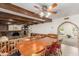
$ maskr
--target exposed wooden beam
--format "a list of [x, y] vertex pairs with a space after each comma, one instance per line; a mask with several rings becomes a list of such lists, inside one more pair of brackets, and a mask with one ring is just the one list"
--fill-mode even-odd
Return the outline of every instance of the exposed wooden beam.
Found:
[[40, 19], [43, 19], [47, 21], [52, 21], [52, 19], [46, 18], [41, 18], [39, 15], [32, 12], [20, 7], [13, 4], [7, 3], [0, 3], [0, 8], [8, 9], [9, 10], [20, 13], [33, 17]]
[[18, 21], [16, 20], [11, 21], [8, 19], [6, 19], [0, 18], [0, 23], [5, 24], [7, 24], [9, 22], [12, 24], [31, 24], [31, 23]]
[[[10, 17], [10, 16], [13, 16], [14, 19], [14, 17], [18, 19], [22, 19], [26, 21], [29, 21], [32, 22], [32, 21], [39, 21], [40, 22], [43, 22], [39, 20], [35, 20], [30, 18], [24, 17], [23, 16], [19, 16], [19, 15], [14, 15], [15, 14], [7, 13], [7, 12], [2, 12], [2, 11], [0, 11], [0, 15], [6, 15], [6, 17]], [[6, 15], [7, 14], [7, 15]]]
[[[21, 19], [20, 21], [20, 19], [16, 19], [3, 16], [4, 17], [0, 16], [0, 21], [4, 21], [17, 23], [22, 24], [30, 24], [35, 22], [25, 21]], [[12, 15], [12, 17], [13, 17], [13, 16]]]
[[11, 14], [3, 12], [0, 11], [0, 18], [6, 19], [8, 21], [10, 19], [14, 19], [12, 20], [19, 21], [21, 23], [22, 23], [26, 24], [24, 23], [28, 24], [41, 23], [41, 21], [35, 21], [37, 22], [33, 21], [31, 21], [33, 20], [25, 17], [24, 17]]

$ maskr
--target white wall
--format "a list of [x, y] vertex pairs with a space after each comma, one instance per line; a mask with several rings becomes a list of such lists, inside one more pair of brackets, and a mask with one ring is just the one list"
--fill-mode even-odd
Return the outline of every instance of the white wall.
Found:
[[[79, 27], [79, 15], [73, 15], [75, 16], [70, 16], [70, 19], [68, 20], [64, 20], [64, 18], [56, 19], [55, 19], [51, 22], [49, 23], [41, 24], [30, 26], [30, 27], [32, 31], [32, 33], [44, 33], [42, 34], [48, 33], [52, 33], [56, 34], [57, 33], [57, 29], [60, 24], [66, 21], [69, 21], [75, 24]], [[75, 56], [76, 55], [77, 57], [78, 53], [78, 48], [70, 46], [72, 47], [69, 46], [71, 45], [62, 45], [61, 43], [62, 55], [65, 56]], [[72, 43], [76, 41], [79, 42], [76, 40], [74, 41], [74, 38], [72, 41], [72, 38], [70, 42], [70, 40], [65, 41], [67, 42], [75, 45], [76, 44]], [[67, 54], [67, 52], [68, 52], [68, 53]]]
[[74, 15], [69, 17], [71, 18], [68, 20], [64, 20], [64, 18], [54, 19], [52, 22], [40, 24], [30, 26], [29, 28], [30, 28], [32, 33], [41, 33], [45, 34], [52, 33], [56, 34], [57, 33], [57, 29], [60, 24], [66, 21], [69, 21], [75, 24], [79, 27], [79, 15]]
[[14, 30], [21, 30], [23, 26], [24, 25], [9, 25], [8, 29], [11, 31]]

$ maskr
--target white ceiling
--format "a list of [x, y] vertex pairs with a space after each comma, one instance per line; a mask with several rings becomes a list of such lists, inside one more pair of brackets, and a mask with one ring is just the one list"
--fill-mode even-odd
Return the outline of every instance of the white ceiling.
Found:
[[[56, 15], [52, 15], [52, 18], [56, 19], [57, 18], [68, 16], [79, 14], [79, 3], [60, 3], [59, 6], [58, 5], [56, 9], [60, 10], [60, 12], [58, 16]], [[35, 3], [12, 3], [18, 6], [26, 9], [36, 13], [39, 13], [39, 10], [38, 10], [34, 7]], [[46, 3], [46, 5], [50, 5], [50, 3]], [[62, 10], [62, 14], [61, 12]], [[42, 4], [43, 4], [43, 3], [42, 2]]]

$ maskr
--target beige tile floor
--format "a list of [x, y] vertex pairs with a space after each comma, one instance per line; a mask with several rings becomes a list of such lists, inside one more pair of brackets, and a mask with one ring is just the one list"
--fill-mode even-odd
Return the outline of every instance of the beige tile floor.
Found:
[[63, 44], [61, 44], [62, 54], [62, 56], [78, 56], [78, 48], [67, 45]]

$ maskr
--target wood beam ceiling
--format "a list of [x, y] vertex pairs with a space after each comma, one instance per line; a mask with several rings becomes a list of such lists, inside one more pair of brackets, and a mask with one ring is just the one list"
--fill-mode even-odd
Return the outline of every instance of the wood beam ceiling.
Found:
[[8, 3], [0, 3], [0, 8], [2, 8], [16, 12], [26, 15], [40, 19], [42, 19], [46, 20], [45, 23], [46, 21], [51, 22], [52, 20], [53, 19], [45, 18], [41, 18], [39, 15], [27, 10], [15, 5]]
[[[33, 20], [25, 17], [24, 17], [11, 14], [0, 11], [0, 19], [3, 20], [9, 21], [9, 19], [13, 19], [14, 21], [18, 23], [29, 24], [29, 25], [32, 24], [39, 23], [43, 23], [40, 21], [31, 21]], [[12, 20], [12, 22], [13, 22], [13, 21]]]
[[8, 22], [12, 24], [30, 24], [27, 22], [28, 23], [20, 21], [16, 20], [11, 19], [13, 20], [12, 21], [9, 19], [4, 18], [0, 18], [0, 24], [8, 24]]

